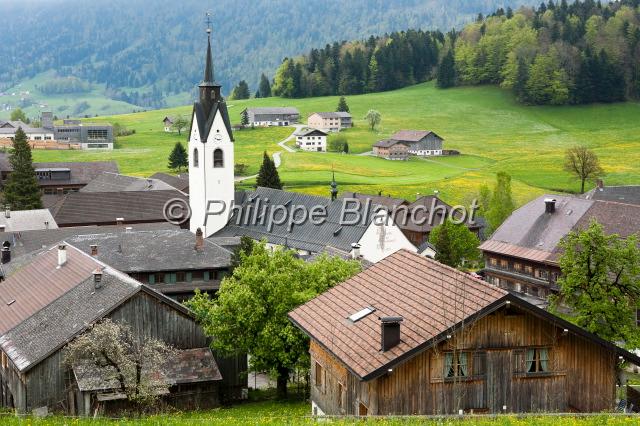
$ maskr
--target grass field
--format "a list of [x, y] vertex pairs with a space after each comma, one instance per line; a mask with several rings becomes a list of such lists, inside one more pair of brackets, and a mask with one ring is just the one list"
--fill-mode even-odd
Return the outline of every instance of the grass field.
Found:
[[[347, 97], [356, 127], [342, 132], [348, 138], [351, 154], [369, 151], [372, 143], [401, 129], [430, 129], [445, 138], [445, 148], [460, 150], [464, 155], [429, 160], [413, 159], [408, 162], [392, 162], [367, 156], [314, 153], [284, 153], [280, 174], [287, 187], [304, 192], [327, 195], [331, 169], [335, 170], [340, 189], [374, 193], [378, 192], [413, 199], [417, 193], [428, 194], [437, 189], [443, 198], [451, 202], [461, 202], [485, 182], [492, 185], [496, 171], [507, 171], [514, 177], [513, 188], [518, 202], [522, 203], [545, 192], [567, 191], [575, 193], [579, 188], [578, 182], [561, 169], [565, 149], [577, 144], [589, 145], [600, 156], [608, 184], [640, 183], [640, 103], [565, 107], [528, 107], [517, 104], [508, 92], [494, 87], [468, 87], [439, 90], [430, 82], [395, 91]], [[109, 122], [118, 122], [136, 130], [136, 135], [120, 138], [117, 151], [101, 153], [69, 152], [35, 152], [36, 160], [55, 160], [116, 159], [123, 173], [143, 175], [166, 169], [166, 157], [179, 136], [162, 132], [161, 120], [165, 115], [190, 114], [190, 106], [109, 117]], [[257, 169], [262, 152], [279, 150], [276, 143], [288, 135], [292, 129], [273, 128], [236, 131], [236, 161], [248, 164], [252, 173]], [[275, 98], [229, 101], [229, 112], [234, 123], [239, 122], [241, 110], [248, 106], [295, 106], [301, 111], [304, 121], [311, 112], [334, 110], [338, 97], [286, 99]], [[376, 131], [369, 131], [363, 118], [369, 108], [380, 110], [383, 122]]]

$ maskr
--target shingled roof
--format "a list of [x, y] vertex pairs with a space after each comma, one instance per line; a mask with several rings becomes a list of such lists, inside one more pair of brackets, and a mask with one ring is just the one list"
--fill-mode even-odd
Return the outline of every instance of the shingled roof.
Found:
[[162, 181], [174, 188], [180, 191], [187, 193], [189, 192], [189, 183], [188, 174], [181, 174], [176, 176], [165, 173], [158, 172], [149, 177], [150, 179], [154, 179]]
[[[177, 302], [154, 291], [123, 273], [84, 253], [80, 250], [63, 242], [66, 246], [67, 262], [58, 267], [58, 245], [37, 256], [0, 284], [0, 346], [21, 372], [29, 370], [90, 326], [137, 293], [143, 291], [187, 315], [192, 314]], [[98, 268], [102, 269], [101, 288], [95, 289], [93, 273]]]
[[161, 180], [150, 178], [144, 178], [129, 176], [111, 172], [103, 172], [97, 176], [79, 191], [82, 192], [108, 192], [131, 191], [144, 191], [173, 190], [175, 188]]
[[[640, 206], [606, 201], [592, 200], [571, 196], [546, 194], [517, 209], [495, 232], [491, 237], [480, 246], [480, 250], [543, 262], [556, 262], [560, 251], [559, 242], [570, 232], [588, 228], [592, 219], [603, 225], [606, 233], [619, 235], [625, 238], [640, 231]], [[545, 200], [555, 200], [555, 210], [552, 214], [545, 211]]]
[[413, 142], [417, 142], [421, 140], [427, 136], [431, 134], [440, 139], [443, 139], [432, 131], [418, 130], [401, 130], [391, 135], [390, 139], [401, 141]]
[[631, 185], [627, 186], [606, 186], [598, 187], [585, 194], [585, 198], [594, 200], [609, 201], [628, 204], [640, 205], [640, 185]]
[[161, 222], [166, 220], [164, 216], [164, 206], [170, 199], [181, 199], [188, 203], [188, 197], [182, 192], [175, 190], [159, 190], [154, 191], [102, 192], [73, 192], [66, 195], [63, 200], [54, 207], [52, 213], [59, 226], [115, 224], [117, 218], [124, 218], [124, 223]]
[[[472, 322], [508, 303], [516, 305], [609, 348], [635, 363], [640, 363], [640, 358], [611, 344], [496, 287], [490, 285], [467, 274], [406, 250], [400, 250], [346, 281], [336, 286], [289, 313], [289, 317], [293, 323], [343, 363], [354, 375], [365, 381], [378, 377], [397, 364], [411, 358], [444, 339], [463, 324]], [[403, 318], [400, 343], [387, 351], [381, 351], [380, 323], [379, 317], [398, 316]], [[348, 317], [368, 307], [375, 309], [372, 313], [355, 322]]]

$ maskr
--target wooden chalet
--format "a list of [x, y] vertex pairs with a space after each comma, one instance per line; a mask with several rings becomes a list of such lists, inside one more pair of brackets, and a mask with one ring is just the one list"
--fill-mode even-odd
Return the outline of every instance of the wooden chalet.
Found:
[[63, 412], [73, 415], [108, 414], [127, 407], [126, 397], [118, 393], [104, 368], [93, 365], [68, 367], [63, 362], [65, 345], [100, 320], [106, 318], [129, 325], [135, 334], [160, 339], [177, 350], [176, 358], [168, 360], [161, 373], [169, 385], [169, 393], [162, 400], [169, 405], [181, 409], [217, 407], [223, 399], [240, 398], [246, 385], [246, 357], [224, 359], [214, 356], [208, 346], [209, 341], [189, 310], [180, 304], [73, 246], [63, 242], [31, 258], [0, 284], [0, 407], [14, 409], [20, 413], [36, 412], [40, 414]]
[[570, 323], [508, 293], [452, 268], [405, 250], [401, 250], [290, 312], [290, 320], [310, 337], [312, 412], [317, 415], [430, 415], [467, 413], [596, 412], [615, 409], [617, 375], [624, 359], [638, 365], [640, 358]]

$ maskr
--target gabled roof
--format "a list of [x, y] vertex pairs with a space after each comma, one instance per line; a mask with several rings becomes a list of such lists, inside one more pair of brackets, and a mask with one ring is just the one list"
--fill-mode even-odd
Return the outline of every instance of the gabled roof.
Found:
[[321, 130], [313, 128], [304, 128], [306, 129], [302, 129], [297, 132], [296, 131], [296, 136], [312, 136], [310, 135], [317, 136], [326, 136], [329, 134]]
[[640, 205], [640, 185], [631, 185], [627, 186], [609, 186], [597, 187], [585, 194], [585, 198], [593, 200], [619, 202], [617, 203]]
[[353, 225], [345, 225], [340, 223], [343, 206], [343, 200], [332, 201], [327, 198], [280, 190], [259, 187], [254, 191], [248, 192], [244, 195], [236, 193], [236, 205], [242, 206], [242, 211], [247, 211], [248, 205], [255, 205], [259, 202], [264, 205], [267, 198], [269, 206], [304, 206], [307, 212], [317, 206], [326, 208], [326, 221], [315, 225], [310, 219], [299, 225], [295, 225], [289, 230], [289, 224], [274, 225], [269, 229], [267, 217], [264, 221], [240, 218], [236, 215], [231, 218], [226, 226], [213, 237], [241, 236], [245, 235], [257, 240], [266, 239], [269, 243], [287, 246], [298, 249], [318, 252], [329, 246], [345, 251], [351, 251], [351, 244], [359, 241], [368, 227], [375, 212], [372, 205], [368, 217], [365, 213], [365, 206], [361, 204], [361, 212], [364, 219]]
[[39, 180], [40, 186], [50, 186], [74, 184], [80, 185], [87, 184], [101, 174], [105, 172], [115, 173], [119, 173], [118, 164], [114, 161], [98, 161], [94, 162], [38, 162], [32, 163], [35, 169], [70, 169], [70, 180]]
[[[216, 114], [220, 113], [231, 141], [234, 141], [234, 138], [230, 121], [226, 104], [224, 101], [214, 102], [208, 117], [205, 116], [205, 111], [203, 107], [199, 102], [195, 102], [193, 108], [192, 117], [196, 117], [198, 126], [198, 130], [201, 141], [207, 141], [211, 127], [215, 118]], [[193, 118], [189, 130], [189, 134], [191, 134], [193, 123]]]
[[10, 211], [0, 212], [0, 225], [4, 230], [4, 232], [17, 232], [33, 230], [54, 229], [58, 227], [54, 219], [49, 210], [45, 209], [36, 209], [34, 210]]
[[[177, 302], [154, 291], [119, 271], [67, 244], [67, 262], [58, 268], [58, 252], [57, 245], [37, 256], [0, 284], [0, 346], [20, 371], [25, 372], [59, 349], [98, 320], [104, 317], [138, 292], [144, 292], [191, 318], [191, 312]], [[102, 267], [101, 288], [95, 289], [93, 272]]]
[[159, 222], [166, 221], [164, 214], [164, 207], [167, 202], [173, 199], [181, 199], [188, 203], [188, 196], [176, 190], [159, 190], [157, 191], [98, 192], [72, 192], [66, 195], [62, 201], [53, 209], [52, 213], [59, 226], [104, 224], [115, 224], [117, 218], [123, 218], [125, 223], [148, 222]]
[[298, 109], [294, 107], [254, 107], [252, 108], [247, 108], [246, 111], [252, 114], [272, 114], [279, 115], [277, 114], [293, 115], [300, 114]]
[[351, 114], [347, 112], [317, 112], [313, 114], [320, 116], [322, 118], [350, 118]]
[[[336, 286], [289, 313], [289, 317], [293, 323], [338, 359], [355, 375], [362, 380], [367, 381], [386, 373], [388, 369], [413, 357], [441, 341], [465, 324], [469, 324], [509, 303], [517, 306], [599, 344], [635, 363], [640, 363], [640, 358], [512, 295], [505, 291], [445, 265], [406, 250], [400, 250], [346, 281]], [[399, 316], [403, 318], [400, 343], [386, 352], [381, 352], [380, 317]], [[375, 308], [374, 312], [355, 322], [347, 318], [367, 307]]]
[[443, 139], [432, 131], [418, 130], [400, 130], [392, 135], [389, 139], [399, 140], [397, 141], [417, 142], [421, 140], [431, 134], [440, 139]]
[[142, 178], [109, 172], [102, 172], [79, 191], [84, 192], [108, 192], [131, 191], [144, 191], [167, 190], [173, 190], [175, 188], [161, 180], [157, 180], [152, 178]]
[[[165, 382], [172, 385], [188, 383], [193, 383], [223, 380], [212, 353], [209, 348], [190, 349], [178, 350], [176, 356], [170, 360], [163, 366], [162, 375]], [[104, 391], [119, 390], [120, 386], [119, 382], [115, 379], [113, 367], [100, 368], [90, 364], [80, 364], [73, 367], [74, 374], [80, 391]]]
[[[608, 234], [617, 234], [625, 238], [640, 231], [640, 206], [606, 201], [596, 201], [572, 196], [547, 194], [537, 198], [516, 210], [494, 233], [491, 237], [480, 246], [481, 250], [503, 254], [542, 262], [546, 261], [555, 262], [559, 252], [559, 243], [569, 232], [587, 228], [592, 218], [600, 223]], [[556, 199], [554, 213], [545, 213], [545, 199]]]
[[189, 188], [189, 183], [188, 174], [181, 174], [176, 176], [165, 173], [158, 172], [149, 177], [150, 179], [154, 179], [162, 181], [174, 188], [180, 191], [187, 193]]
[[91, 245], [97, 245], [98, 254], [94, 257], [125, 273], [139, 272], [173, 271], [178, 270], [182, 271], [208, 269], [227, 268], [231, 265], [232, 252], [206, 239], [201, 250], [195, 250], [195, 235], [187, 229], [167, 229], [161, 230], [137, 231], [80, 235], [67, 238], [68, 242], [86, 253], [91, 255]]
[[387, 148], [388, 148], [398, 144], [406, 146], [406, 142], [397, 140], [389, 139], [386, 139], [375, 142], [372, 147]]
[[383, 206], [389, 209], [403, 205], [407, 205], [409, 204], [405, 199], [392, 197], [388, 196], [378, 195], [374, 195], [345, 191], [340, 194], [340, 199], [353, 199], [358, 200], [362, 203], [366, 203], [368, 199], [372, 205], [378, 205]]

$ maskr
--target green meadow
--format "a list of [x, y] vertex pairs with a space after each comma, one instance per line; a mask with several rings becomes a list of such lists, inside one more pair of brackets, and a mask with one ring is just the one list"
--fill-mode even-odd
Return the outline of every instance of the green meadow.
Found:
[[[334, 169], [340, 189], [385, 194], [413, 199], [418, 194], [430, 194], [437, 190], [443, 198], [451, 202], [465, 201], [484, 183], [492, 184], [497, 171], [506, 171], [512, 175], [514, 192], [520, 204], [546, 192], [578, 192], [579, 183], [563, 170], [564, 150], [577, 144], [586, 145], [598, 153], [606, 174], [606, 184], [640, 184], [640, 103], [627, 103], [604, 105], [552, 107], [532, 107], [519, 105], [507, 91], [494, 87], [467, 87], [439, 90], [430, 82], [395, 91], [346, 97], [356, 126], [341, 133], [348, 139], [351, 154], [317, 153], [283, 153], [280, 175], [286, 186], [293, 190], [327, 196], [331, 173]], [[114, 152], [34, 152], [34, 158], [41, 161], [115, 159], [123, 173], [144, 175], [167, 170], [167, 157], [174, 143], [186, 140], [184, 135], [164, 133], [161, 122], [165, 115], [190, 114], [191, 106], [91, 119], [119, 123], [136, 130], [136, 134], [119, 138]], [[394, 162], [358, 154], [368, 152], [375, 141], [389, 136], [399, 129], [430, 129], [445, 139], [445, 149], [459, 150], [463, 155], [428, 159], [414, 158], [406, 162]], [[264, 149], [270, 153], [281, 150], [276, 143], [291, 134], [291, 127], [235, 131], [236, 162], [248, 164], [250, 173], [257, 171]], [[296, 106], [301, 112], [303, 122], [314, 111], [334, 111], [338, 101], [337, 96], [306, 99], [269, 98], [227, 102], [232, 121], [238, 124], [242, 109], [251, 106]], [[382, 115], [382, 123], [372, 132], [363, 118], [369, 109], [377, 109]]]

